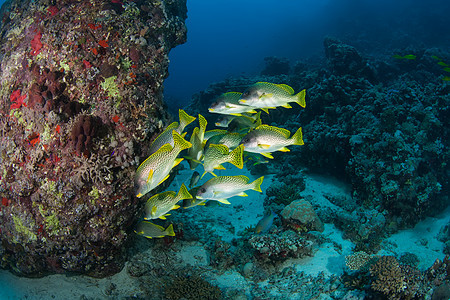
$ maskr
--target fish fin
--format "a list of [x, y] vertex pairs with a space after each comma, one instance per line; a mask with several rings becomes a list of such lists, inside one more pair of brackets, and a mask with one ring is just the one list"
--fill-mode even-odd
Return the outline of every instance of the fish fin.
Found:
[[146, 183], [149, 184], [147, 183], [151, 182], [151, 181], [153, 177], [154, 171], [155, 170], [151, 169], [147, 178]]
[[165, 178], [161, 180], [158, 184], [159, 185], [169, 178], [170, 176], [170, 174], [168, 174]]
[[176, 158], [174, 161], [172, 168], [176, 167], [177, 165], [181, 163], [184, 159], [185, 158]]
[[177, 199], [182, 200], [186, 199], [190, 199], [194, 198], [192, 196], [187, 189], [184, 183], [183, 182], [178, 193], [176, 197]]
[[157, 206], [153, 206], [151, 210], [151, 214], [155, 214], [157, 210]]
[[[174, 205], [171, 209], [171, 210], [175, 210], [181, 207], [180, 206], [180, 205]], [[168, 215], [167, 213], [166, 215]]]
[[181, 129], [178, 131], [182, 132], [186, 126], [193, 122], [196, 118], [187, 114], [184, 110], [180, 109], [179, 110], [179, 119], [180, 123], [178, 128]]
[[273, 159], [274, 157], [270, 154], [272, 153], [266, 152], [268, 153], [259, 153], [265, 157], [270, 158], [268, 159]]
[[270, 148], [270, 145], [264, 144], [258, 144], [258, 147], [262, 149], [266, 149]]
[[261, 108], [262, 110], [268, 114], [269, 114], [268, 108]]
[[283, 104], [282, 107], [287, 108], [292, 108], [292, 106], [290, 106], [287, 102], [284, 106]]
[[221, 165], [217, 165], [219, 166], [214, 167], [214, 169], [221, 170], [226, 170], [226, 168]]
[[253, 109], [251, 110], [246, 112], [246, 113], [250, 113], [253, 114], [257, 113], [257, 111]]
[[231, 159], [229, 162], [237, 167], [237, 168], [242, 169], [243, 167], [243, 160], [244, 146], [245, 145], [241, 144], [232, 151], [231, 151], [229, 155]]
[[230, 113], [230, 115], [237, 116], [244, 116], [240, 113]]
[[294, 89], [288, 85], [284, 84], [276, 84], [277, 86], [281, 88], [287, 92], [291, 95], [295, 94], [294, 93]]
[[204, 172], [201, 176], [200, 178], [201, 180], [204, 176], [205, 175], [209, 172], [205, 171]]
[[196, 205], [203, 205], [203, 207], [206, 203], [206, 201], [202, 202]]
[[167, 214], [165, 215], [163, 215], [159, 217], [159, 219], [166, 220], [166, 217], [164, 217], [169, 214]]
[[305, 108], [306, 106], [306, 102], [305, 98], [306, 94], [306, 90], [304, 89], [302, 90], [294, 96], [296, 100], [295, 102], [299, 104], [301, 107]]
[[283, 147], [278, 150], [284, 152], [288, 152], [291, 150], [286, 147]]
[[165, 233], [166, 232], [168, 236], [175, 236], [175, 234], [173, 228], [173, 224], [171, 224], [165, 229]]
[[291, 138], [290, 140], [291, 140], [293, 145], [304, 145], [304, 142], [302, 138], [302, 127], [300, 127], [294, 134]]
[[243, 99], [239, 99], [239, 104], [244, 104], [249, 101], [246, 101], [248, 100]]
[[184, 139], [177, 131], [173, 130], [172, 133], [173, 138], [174, 142], [174, 148], [176, 148], [181, 152], [182, 150], [190, 148], [192, 145], [192, 144]]
[[261, 187], [261, 185], [264, 179], [264, 176], [261, 177], [252, 182], [251, 185], [253, 185], [253, 188], [252, 189], [259, 192], [262, 192]]
[[208, 172], [211, 174], [215, 177], [216, 177], [218, 176], [214, 173], [212, 172]]
[[240, 192], [242, 193], [237, 194], [237, 196], [245, 197], [249, 197], [248, 196], [245, 192]]
[[215, 201], [217, 201], [224, 204], [232, 204], [226, 199], [218, 199]]

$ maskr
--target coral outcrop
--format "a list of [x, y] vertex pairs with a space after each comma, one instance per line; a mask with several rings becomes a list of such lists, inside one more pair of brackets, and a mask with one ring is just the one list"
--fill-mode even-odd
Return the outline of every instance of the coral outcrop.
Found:
[[147, 146], [170, 119], [162, 100], [162, 84], [167, 75], [169, 50], [186, 40], [186, 4], [184, 0], [148, 1], [65, 0], [59, 1], [37, 0], [13, 0], [5, 3], [1, 10], [0, 133], [1, 140], [0, 149], [0, 195], [2, 199], [0, 210], [1, 266], [22, 275], [38, 276], [51, 272], [76, 272], [102, 277], [120, 271], [126, 257], [122, 250], [143, 203], [133, 196], [133, 177], [137, 166], [147, 155]]

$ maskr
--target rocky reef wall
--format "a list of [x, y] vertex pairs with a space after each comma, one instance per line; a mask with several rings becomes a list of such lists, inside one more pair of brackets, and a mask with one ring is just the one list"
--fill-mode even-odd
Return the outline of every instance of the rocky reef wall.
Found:
[[101, 0], [79, 1], [26, 1], [12, 0], [5, 3], [1, 9], [0, 94], [0, 198], [0, 244], [1, 267], [8, 268], [21, 275], [40, 276], [50, 272], [75, 272], [96, 276], [104, 276], [117, 272], [122, 268], [125, 258], [123, 247], [142, 206], [133, 191], [133, 177], [138, 164], [146, 157], [148, 144], [165, 126], [169, 118], [162, 101], [162, 84], [168, 73], [168, 51], [186, 40], [186, 10], [186, 0], [149, 1], [119, 1]]

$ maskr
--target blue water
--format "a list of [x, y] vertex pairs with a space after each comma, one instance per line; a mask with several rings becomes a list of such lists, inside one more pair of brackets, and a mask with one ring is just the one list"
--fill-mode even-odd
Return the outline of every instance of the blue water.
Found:
[[323, 56], [323, 40], [325, 36], [330, 35], [346, 41], [360, 50], [366, 50], [374, 55], [387, 51], [392, 52], [393, 47], [405, 47], [414, 45], [431, 46], [449, 45], [448, 24], [448, 13], [450, 9], [450, 1], [440, 0], [423, 1], [417, 0], [382, 1], [364, 0], [342, 0], [338, 1], [326, 0], [249, 0], [245, 1], [233, 0], [199, 1], [199, 0], [188, 1], [188, 18], [186, 22], [188, 29], [188, 42], [172, 50], [170, 54], [170, 76], [165, 82], [165, 95], [182, 105], [189, 101], [192, 94], [204, 89], [212, 82], [224, 79], [228, 76], [249, 75], [257, 74], [262, 70], [264, 57], [271, 56], [287, 57], [291, 62], [305, 59]]

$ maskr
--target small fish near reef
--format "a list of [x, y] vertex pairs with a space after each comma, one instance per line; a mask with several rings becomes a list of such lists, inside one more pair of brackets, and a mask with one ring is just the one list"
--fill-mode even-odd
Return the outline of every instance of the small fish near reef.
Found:
[[191, 143], [185, 140], [179, 133], [172, 129], [172, 134], [174, 142], [174, 147], [167, 143], [151, 155], [138, 167], [135, 177], [135, 185], [136, 197], [140, 198], [141, 197], [152, 190], [166, 180], [169, 176], [171, 170], [181, 162], [184, 158], [177, 158], [178, 154], [183, 150], [191, 147]]
[[259, 126], [254, 130], [250, 132], [242, 139], [241, 144], [244, 145], [244, 150], [248, 152], [258, 153], [268, 158], [274, 159], [271, 152], [275, 151], [279, 151], [286, 152], [290, 151], [286, 146], [295, 145], [303, 145], [304, 143], [302, 137], [302, 129], [301, 127], [290, 137], [291, 134], [289, 130], [263, 124], [264, 125]]
[[241, 97], [242, 93], [232, 92], [227, 92], [217, 97], [215, 102], [209, 107], [208, 111], [211, 113], [215, 113], [228, 115], [241, 116], [245, 113], [257, 113], [251, 105], [243, 105], [238, 102]]
[[189, 188], [193, 188], [198, 182], [200, 178], [200, 176], [199, 172], [195, 171], [194, 171], [191, 177], [189, 185]]
[[292, 108], [288, 103], [294, 102], [298, 104], [302, 107], [306, 107], [305, 97], [306, 95], [306, 91], [305, 89], [294, 95], [294, 90], [289, 86], [285, 84], [277, 84], [265, 82], [257, 82], [246, 89], [243, 93], [239, 101], [239, 104], [244, 105], [248, 105], [254, 107], [259, 108], [268, 113], [268, 109], [274, 109], [278, 107]]
[[177, 203], [182, 200], [188, 199], [192, 199], [192, 195], [188, 191], [185, 185], [182, 184], [178, 193], [172, 191], [168, 191], [157, 194], [148, 199], [145, 205], [144, 211], [145, 211], [144, 219], [147, 220], [160, 218], [161, 219], [166, 219], [166, 216], [171, 215], [167, 213], [172, 210], [177, 209], [180, 207]]
[[167, 236], [175, 236], [174, 229], [173, 231], [173, 226], [171, 223], [165, 230], [164, 227], [163, 227], [148, 221], [141, 221], [137, 226], [135, 233], [139, 235], [143, 236], [147, 238], [161, 238]]
[[259, 234], [260, 233], [264, 233], [268, 231], [272, 225], [274, 219], [277, 215], [273, 211], [268, 215], [264, 216], [257, 224], [255, 228], [255, 233]]
[[221, 176], [215, 177], [209, 180], [200, 187], [197, 192], [196, 197], [197, 199], [214, 200], [226, 204], [231, 204], [227, 199], [235, 196], [248, 196], [244, 191], [250, 190], [254, 190], [262, 193], [261, 187], [262, 181], [263, 183], [264, 176], [257, 179], [251, 183], [249, 183], [249, 178], [243, 175], [239, 175], [237, 176]]

